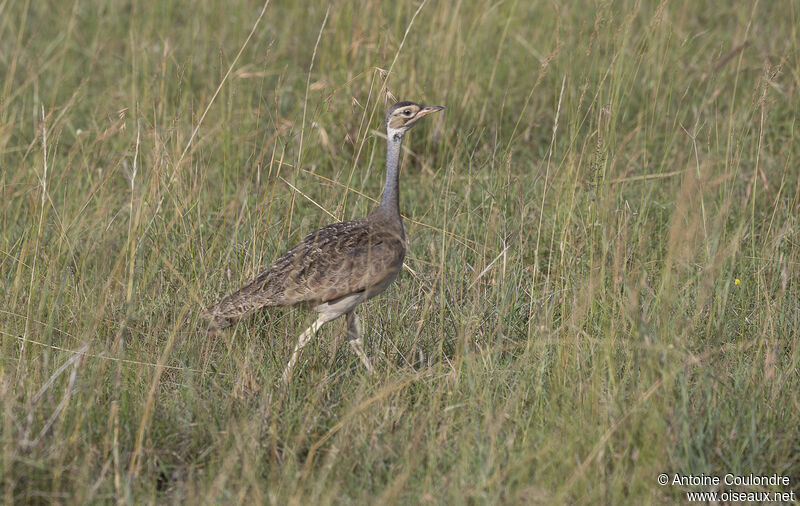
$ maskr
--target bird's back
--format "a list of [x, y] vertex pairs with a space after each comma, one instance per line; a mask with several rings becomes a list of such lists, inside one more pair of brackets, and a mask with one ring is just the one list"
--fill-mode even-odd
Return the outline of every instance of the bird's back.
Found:
[[401, 268], [405, 253], [405, 241], [401, 223], [388, 219], [382, 212], [376, 212], [364, 218], [328, 225], [308, 235], [243, 287], [206, 310], [206, 315], [213, 318], [217, 327], [223, 327], [225, 320], [242, 316], [259, 307], [305, 303], [323, 303], [360, 292], [367, 292], [367, 296], [376, 295], [369, 289], [380, 287], [385, 288], [385, 281], [394, 278]]

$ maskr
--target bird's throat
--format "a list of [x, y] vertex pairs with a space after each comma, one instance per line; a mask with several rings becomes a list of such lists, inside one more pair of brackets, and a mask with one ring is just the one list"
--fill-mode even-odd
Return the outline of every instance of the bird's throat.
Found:
[[399, 218], [400, 214], [399, 205], [399, 164], [400, 152], [402, 141], [402, 136], [398, 135], [390, 135], [388, 139], [386, 170], [386, 180], [381, 200], [380, 207], [391, 215]]

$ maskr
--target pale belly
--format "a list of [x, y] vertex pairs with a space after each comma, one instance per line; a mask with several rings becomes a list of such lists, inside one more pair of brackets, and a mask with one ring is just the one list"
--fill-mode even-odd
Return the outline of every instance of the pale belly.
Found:
[[387, 277], [377, 284], [364, 291], [345, 296], [334, 300], [323, 303], [313, 307], [313, 310], [319, 313], [332, 313], [340, 315], [348, 313], [361, 303], [382, 293], [396, 278], [398, 273], [395, 273]]

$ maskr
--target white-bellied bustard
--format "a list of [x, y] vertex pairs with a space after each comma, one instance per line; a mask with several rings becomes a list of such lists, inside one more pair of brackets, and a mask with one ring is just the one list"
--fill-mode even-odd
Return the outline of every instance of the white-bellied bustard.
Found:
[[355, 310], [360, 303], [381, 293], [391, 284], [401, 270], [406, 250], [405, 238], [399, 207], [399, 159], [403, 137], [422, 117], [441, 110], [442, 106], [424, 106], [408, 101], [393, 104], [387, 112], [385, 121], [388, 141], [385, 184], [380, 204], [366, 217], [351, 221], [331, 224], [311, 233], [240, 289], [226, 296], [203, 312], [203, 316], [211, 320], [211, 329], [216, 331], [231, 325], [234, 320], [265, 306], [286, 306], [304, 303], [310, 305], [319, 315], [312, 325], [301, 334], [282, 376], [284, 382], [288, 381], [300, 351], [322, 325], [343, 315], [347, 317], [347, 335], [351, 346], [369, 371], [373, 369], [362, 347], [361, 326]]

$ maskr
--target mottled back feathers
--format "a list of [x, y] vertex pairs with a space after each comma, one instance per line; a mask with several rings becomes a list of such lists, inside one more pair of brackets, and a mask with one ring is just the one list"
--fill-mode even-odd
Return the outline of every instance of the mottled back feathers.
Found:
[[238, 291], [228, 295], [205, 311], [205, 316], [212, 319], [214, 326], [221, 328], [228, 326], [230, 318], [238, 318], [260, 307], [305, 303], [314, 304], [331, 301], [347, 295], [366, 291], [370, 297], [370, 288], [380, 286], [385, 279], [394, 277], [400, 271], [405, 254], [405, 240], [401, 224], [392, 223], [379, 208], [367, 217], [351, 221], [331, 224], [308, 235]]

